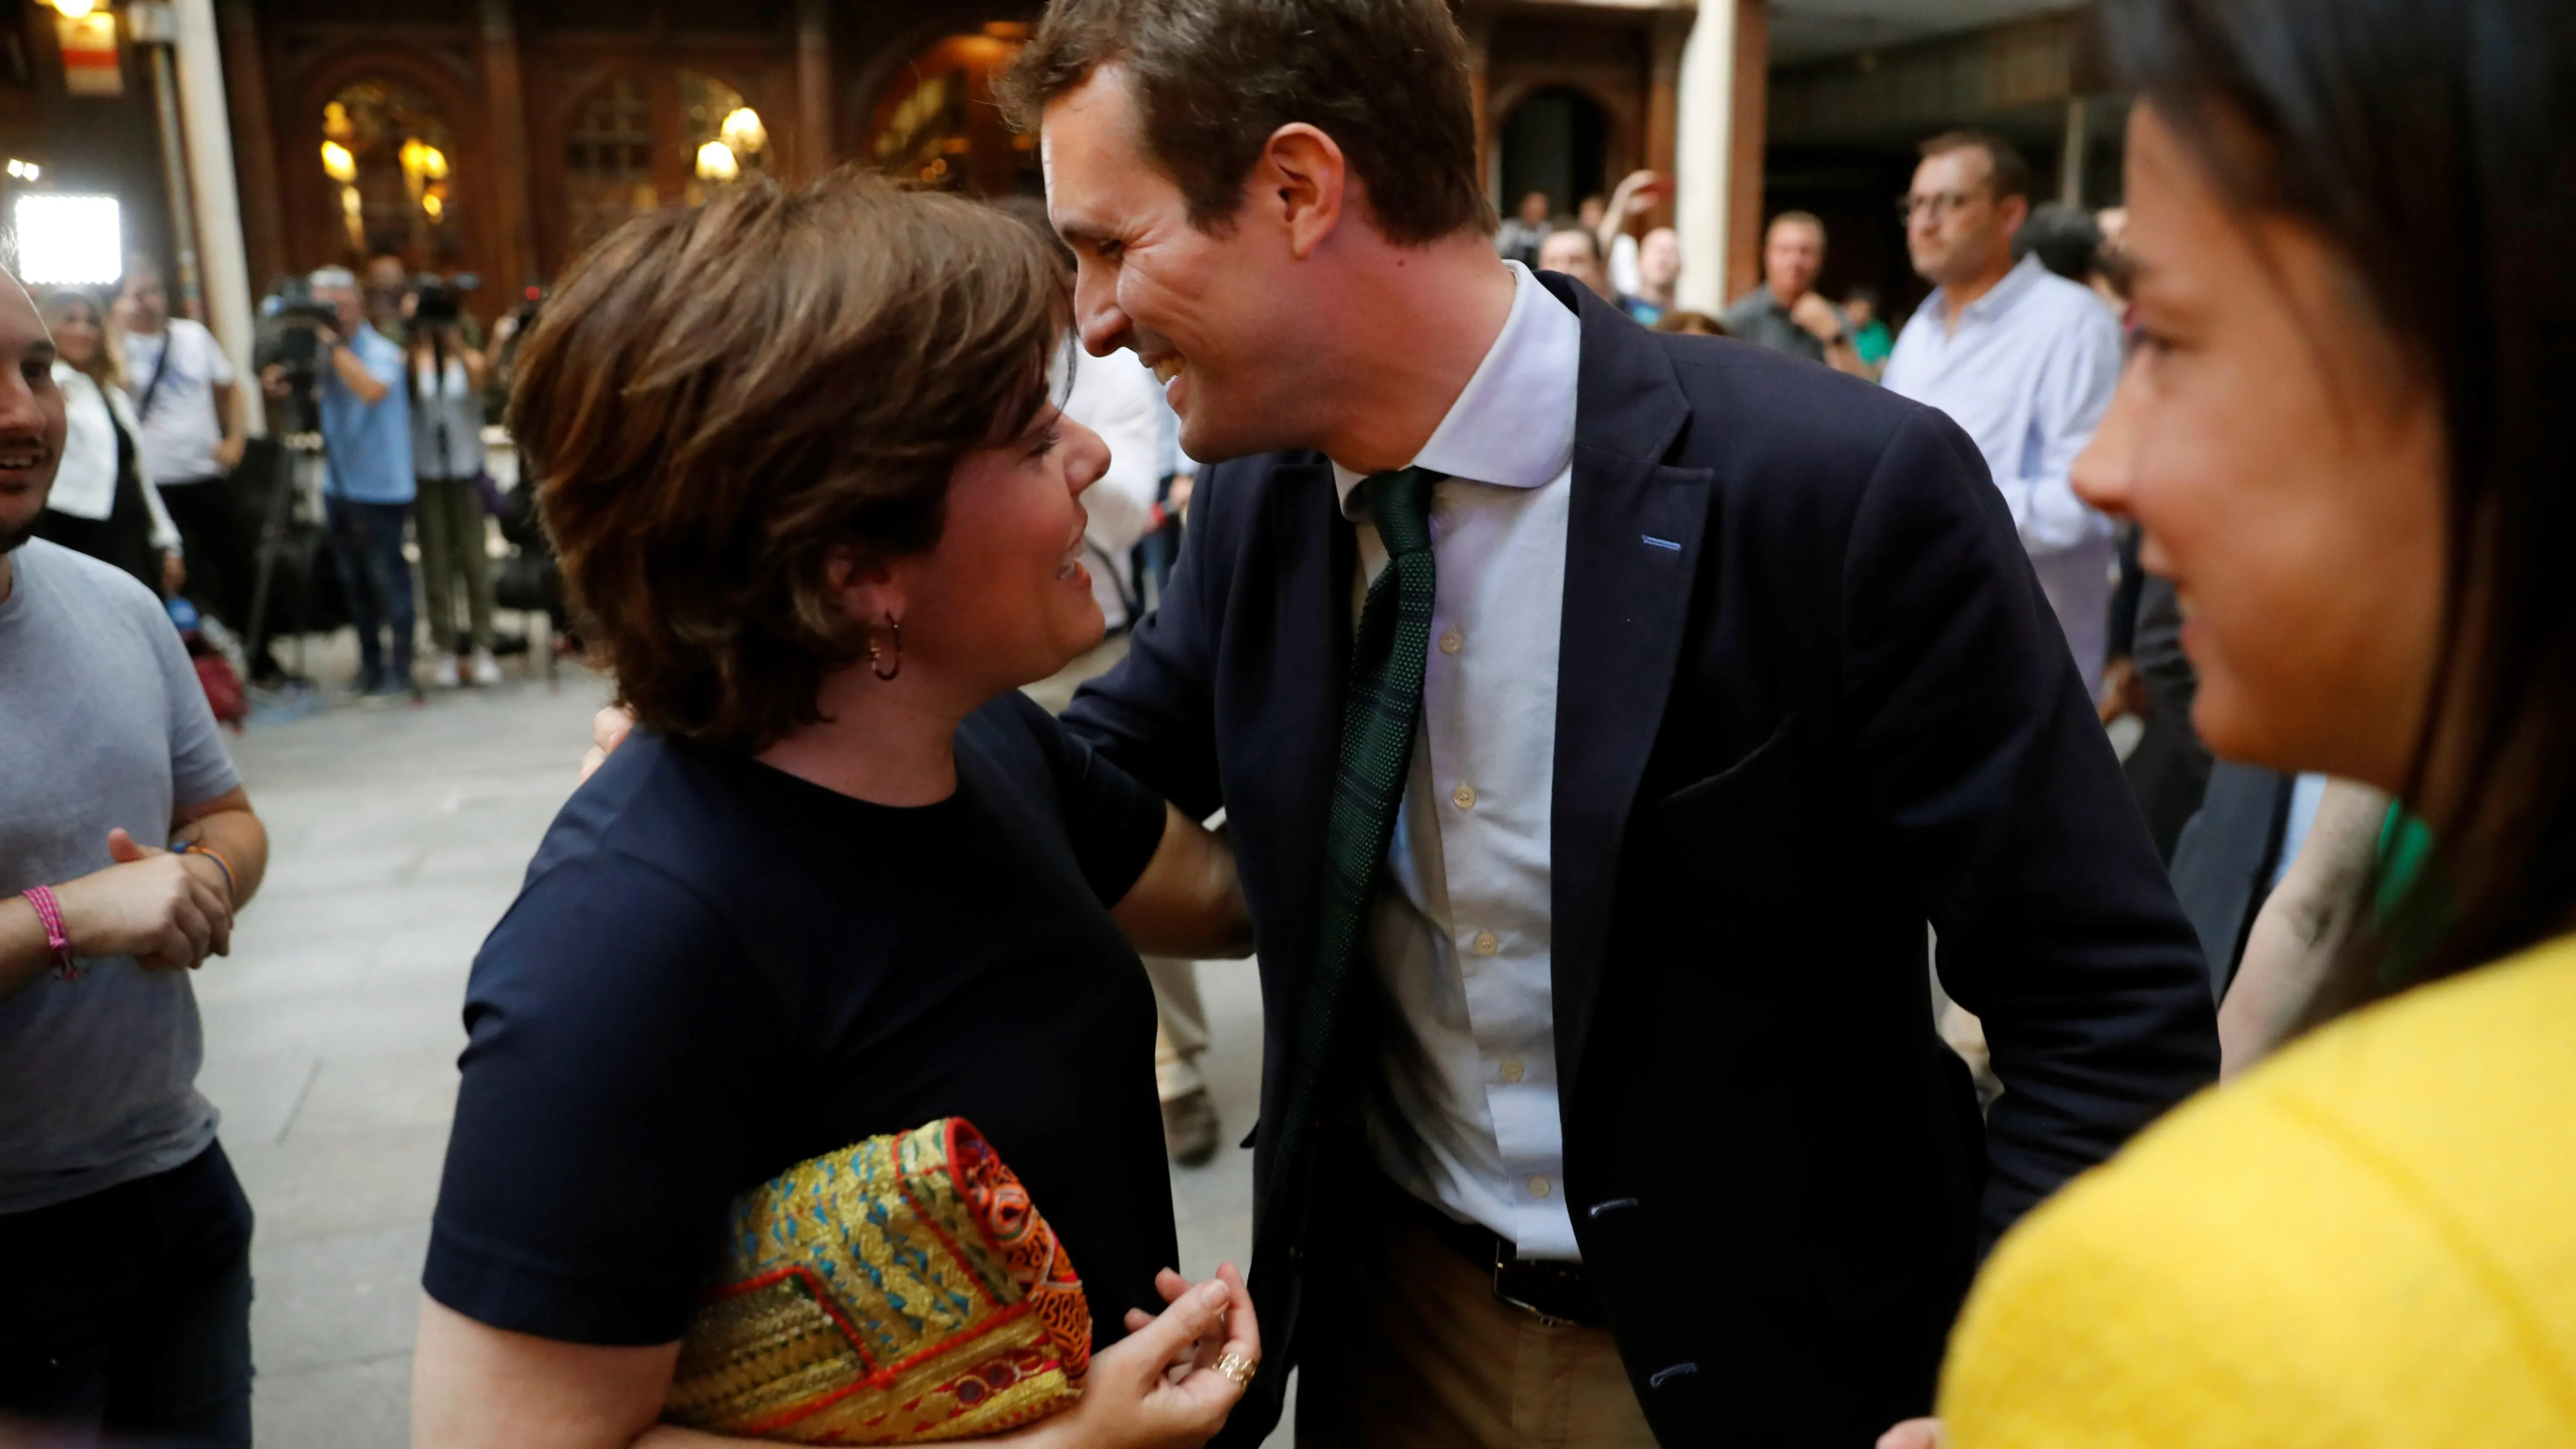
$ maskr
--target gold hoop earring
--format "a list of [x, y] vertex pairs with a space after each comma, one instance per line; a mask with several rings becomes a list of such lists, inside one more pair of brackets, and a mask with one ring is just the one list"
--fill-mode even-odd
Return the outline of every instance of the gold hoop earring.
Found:
[[871, 631], [867, 652], [872, 674], [881, 681], [891, 681], [899, 676], [902, 666], [902, 644], [899, 619], [890, 615], [885, 625], [892, 638], [892, 655], [893, 667], [889, 669], [880, 667], [885, 655]]

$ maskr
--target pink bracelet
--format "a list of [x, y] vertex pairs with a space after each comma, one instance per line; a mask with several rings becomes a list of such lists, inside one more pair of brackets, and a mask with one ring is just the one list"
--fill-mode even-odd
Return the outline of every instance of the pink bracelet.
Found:
[[58, 901], [49, 887], [38, 885], [22, 892], [35, 911], [44, 929], [58, 977], [66, 981], [77, 979], [80, 973], [70, 940], [67, 935]]

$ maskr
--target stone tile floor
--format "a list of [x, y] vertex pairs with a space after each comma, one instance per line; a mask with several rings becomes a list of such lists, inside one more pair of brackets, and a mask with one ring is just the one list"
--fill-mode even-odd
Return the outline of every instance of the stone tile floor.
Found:
[[[224, 1112], [222, 1136], [260, 1218], [254, 1253], [257, 1438], [264, 1449], [398, 1449], [407, 1442], [410, 1359], [422, 1263], [457, 1081], [462, 990], [475, 950], [515, 895], [526, 860], [570, 788], [605, 684], [569, 667], [556, 686], [517, 674], [499, 688], [338, 709], [253, 730], [231, 741], [248, 790], [272, 833], [273, 860], [265, 889], [241, 919], [234, 952], [198, 977], [207, 1049], [201, 1086]], [[1209, 963], [1200, 968], [1215, 1043], [1206, 1063], [1230, 1140], [1251, 1125], [1259, 1071], [1259, 997], [1250, 963]], [[1207, 1168], [1172, 1173], [1184, 1270], [1196, 1277], [1249, 1250], [1250, 1153], [1228, 1150]]]

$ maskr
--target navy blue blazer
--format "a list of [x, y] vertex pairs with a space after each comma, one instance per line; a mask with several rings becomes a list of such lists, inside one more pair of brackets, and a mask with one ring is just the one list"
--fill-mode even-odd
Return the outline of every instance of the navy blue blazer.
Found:
[[[1944, 415], [1818, 366], [1727, 340], [1652, 334], [1561, 276], [1547, 286], [1580, 316], [1582, 336], [1553, 768], [1553, 995], [1573, 1225], [1642, 1403], [1664, 1444], [1856, 1445], [1929, 1404], [1943, 1341], [1982, 1246], [2030, 1206], [2217, 1073], [2215, 1023], [2203, 960], [2002, 501], [1972, 443]], [[1264, 1196], [1251, 1273], [1270, 1363], [1225, 1439], [1252, 1444], [1271, 1426], [1298, 1339], [1311, 1278], [1323, 1294], [1362, 1153], [1352, 1133], [1317, 1132], [1332, 1165], [1274, 1160], [1291, 1043], [1315, 956], [1338, 699], [1349, 650], [1355, 545], [1322, 455], [1289, 452], [1223, 463], [1203, 472], [1179, 565], [1124, 663], [1080, 692], [1066, 720], [1112, 759], [1196, 816], [1224, 807], [1258, 930], [1267, 1029], [1255, 1171]], [[1937, 931], [1943, 984], [1984, 1022], [2005, 1093], [1981, 1122], [1966, 1069], [1931, 1030], [1925, 924]], [[1317, 1183], [1278, 1208], [1272, 1186]]]

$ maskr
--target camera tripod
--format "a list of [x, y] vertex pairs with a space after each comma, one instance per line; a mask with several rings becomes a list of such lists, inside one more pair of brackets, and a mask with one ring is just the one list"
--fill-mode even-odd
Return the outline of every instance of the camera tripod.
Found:
[[[325, 443], [317, 430], [306, 429], [278, 434], [274, 475], [263, 510], [256, 561], [256, 573], [245, 646], [248, 658], [254, 661], [269, 657], [271, 606], [279, 556], [290, 548], [296, 550], [296, 593], [292, 628], [294, 663], [284, 674], [288, 685], [311, 685], [306, 665], [316, 533], [289, 534], [297, 519], [317, 520], [321, 517], [320, 488]], [[311, 422], [310, 400], [299, 399], [289, 406], [299, 424]]]

